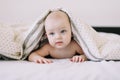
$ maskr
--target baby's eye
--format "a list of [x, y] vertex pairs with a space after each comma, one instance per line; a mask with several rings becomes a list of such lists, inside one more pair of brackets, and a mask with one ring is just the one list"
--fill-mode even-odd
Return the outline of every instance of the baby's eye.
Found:
[[50, 33], [48, 34], [50, 35], [54, 35], [54, 33], [52, 32]]
[[65, 30], [61, 30], [61, 33], [65, 33], [67, 31]]

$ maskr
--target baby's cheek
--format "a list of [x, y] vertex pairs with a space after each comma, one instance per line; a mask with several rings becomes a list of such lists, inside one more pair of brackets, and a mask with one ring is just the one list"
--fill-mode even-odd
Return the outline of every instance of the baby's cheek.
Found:
[[54, 45], [54, 39], [49, 39], [49, 44]]

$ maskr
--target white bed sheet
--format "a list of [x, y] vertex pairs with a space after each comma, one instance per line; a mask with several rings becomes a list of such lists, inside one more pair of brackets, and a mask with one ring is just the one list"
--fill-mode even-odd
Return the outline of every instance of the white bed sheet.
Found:
[[38, 64], [33, 62], [23, 61], [0, 61], [0, 80], [120, 80], [120, 61], [108, 61], [96, 62], [88, 61], [81, 63], [75, 63], [71, 62], [67, 59], [53, 59], [54, 62], [50, 64]]

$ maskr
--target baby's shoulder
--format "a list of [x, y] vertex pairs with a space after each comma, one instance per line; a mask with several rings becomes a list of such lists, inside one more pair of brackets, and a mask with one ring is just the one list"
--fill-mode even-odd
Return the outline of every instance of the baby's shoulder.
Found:
[[48, 43], [47, 43], [45, 44], [44, 44], [43, 48], [50, 49], [53, 47]]
[[44, 49], [46, 47], [50, 47], [50, 45], [51, 44], [47, 43], [43, 45]]
[[78, 43], [74, 40], [72, 40], [71, 43], [71, 45], [78, 45]]
[[81, 46], [74, 40], [71, 41], [71, 46], [73, 46], [75, 48], [79, 48]]

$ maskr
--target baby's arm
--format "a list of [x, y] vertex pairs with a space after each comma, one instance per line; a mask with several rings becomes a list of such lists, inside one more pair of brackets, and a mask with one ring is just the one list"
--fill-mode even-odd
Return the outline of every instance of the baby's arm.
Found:
[[42, 48], [36, 51], [31, 53], [28, 58], [28, 60], [34, 62], [42, 64], [46, 63], [44, 64], [48, 63], [52, 63], [53, 62], [49, 59], [44, 58], [44, 56], [49, 55], [48, 50], [49, 49], [47, 45], [44, 45]]
[[76, 55], [72, 57], [71, 61], [74, 62], [83, 62], [87, 60], [87, 58], [82, 49], [75, 41], [74, 46], [74, 48], [76, 52], [80, 54], [81, 55]]

